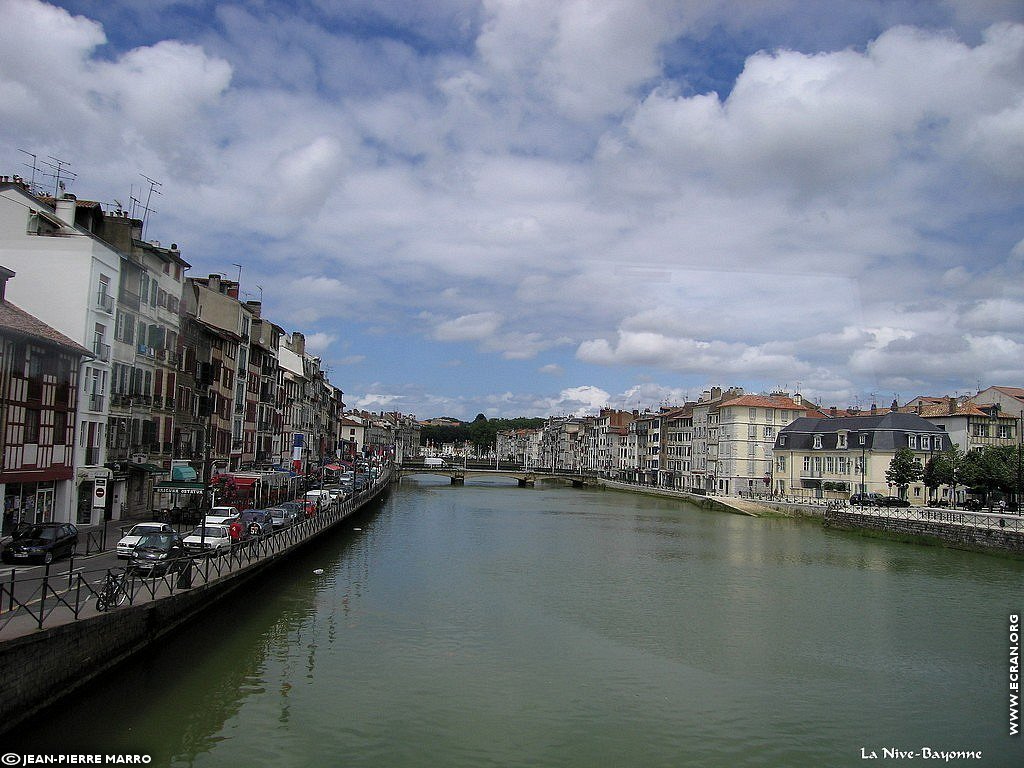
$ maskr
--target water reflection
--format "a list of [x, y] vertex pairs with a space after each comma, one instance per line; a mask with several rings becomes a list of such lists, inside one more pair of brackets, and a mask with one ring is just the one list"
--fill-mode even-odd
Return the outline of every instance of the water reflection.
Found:
[[[759, 519], [703, 511], [677, 502], [588, 489], [449, 486], [446, 479], [406, 478], [381, 510], [307, 551], [149, 655], [34, 728], [35, 744], [93, 733], [96, 747], [152, 752], [160, 764], [215, 766], [253, 764], [378, 766], [477, 765], [854, 765], [860, 745], [875, 743], [985, 749], [1001, 758], [1017, 754], [1004, 735], [1005, 615], [1021, 594], [1021, 562], [824, 531], [815, 522]], [[122, 695], [122, 691], [156, 679], [167, 688], [158, 695]]]

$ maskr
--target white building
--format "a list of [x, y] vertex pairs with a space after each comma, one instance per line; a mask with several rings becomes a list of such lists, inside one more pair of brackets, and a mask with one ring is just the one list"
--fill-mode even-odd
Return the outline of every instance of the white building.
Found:
[[31, 194], [20, 180], [0, 177], [0, 262], [15, 271], [19, 277], [8, 288], [8, 299], [94, 353], [94, 358], [83, 360], [78, 377], [79, 387], [77, 441], [75, 453], [76, 481], [75, 498], [55, 499], [54, 520], [96, 525], [102, 520], [107, 498], [94, 495], [98, 478], [102, 487], [112, 474], [106, 467], [105, 432], [108, 416], [111, 375], [111, 352], [121, 259], [117, 251], [92, 234], [86, 226], [75, 226], [76, 199], [67, 194], [52, 207]]

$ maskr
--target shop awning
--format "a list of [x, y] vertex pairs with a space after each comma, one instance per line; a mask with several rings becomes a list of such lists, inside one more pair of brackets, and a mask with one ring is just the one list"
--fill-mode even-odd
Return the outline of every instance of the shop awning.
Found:
[[177, 466], [172, 468], [171, 479], [175, 481], [186, 481], [195, 482], [198, 478], [196, 470], [189, 466]]
[[339, 471], [343, 468], [336, 464], [329, 464], [324, 466], [324, 469], [332, 471]]
[[129, 471], [140, 471], [152, 474], [164, 474], [169, 473], [169, 470], [161, 466], [150, 463], [129, 463], [128, 466]]
[[160, 481], [154, 485], [154, 491], [158, 493], [171, 494], [203, 494], [206, 489], [203, 483], [199, 482], [175, 481]]

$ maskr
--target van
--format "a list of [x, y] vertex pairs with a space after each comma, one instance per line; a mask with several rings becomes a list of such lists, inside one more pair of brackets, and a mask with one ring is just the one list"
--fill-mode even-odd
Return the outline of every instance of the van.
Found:
[[425, 457], [424, 460], [424, 466], [431, 467], [443, 467], [447, 466], [447, 462], [443, 459], [438, 457]]

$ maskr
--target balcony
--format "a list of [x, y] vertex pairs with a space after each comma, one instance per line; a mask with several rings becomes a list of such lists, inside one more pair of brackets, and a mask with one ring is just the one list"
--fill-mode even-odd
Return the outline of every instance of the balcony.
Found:
[[104, 403], [104, 396], [100, 394], [91, 394], [89, 397], [89, 410], [96, 411], [103, 411]]
[[97, 340], [93, 344], [93, 351], [98, 359], [104, 362], [108, 362], [110, 358], [111, 349], [110, 345], [101, 342]]
[[106, 293], [102, 293], [97, 296], [96, 308], [108, 314], [113, 314], [115, 304], [114, 297]]

